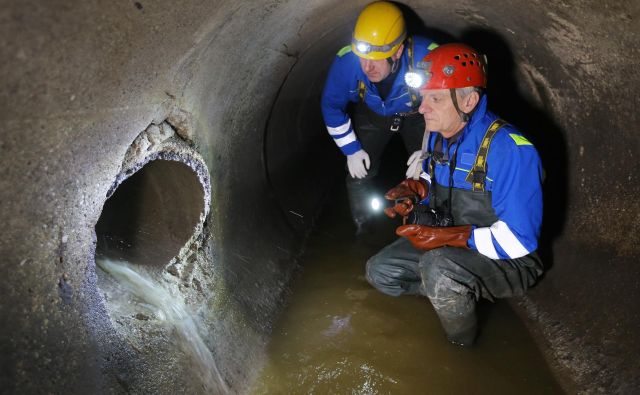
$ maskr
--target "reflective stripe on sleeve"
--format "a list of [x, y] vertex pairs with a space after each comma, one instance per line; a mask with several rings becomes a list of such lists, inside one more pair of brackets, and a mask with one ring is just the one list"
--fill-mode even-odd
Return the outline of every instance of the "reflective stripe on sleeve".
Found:
[[501, 221], [497, 221], [490, 227], [491, 233], [495, 238], [497, 242], [508, 255], [512, 259], [518, 258], [527, 255], [529, 252], [522, 244], [513, 233], [505, 222]]
[[351, 123], [350, 118], [346, 123], [337, 127], [331, 127], [327, 126], [328, 133], [332, 136], [338, 136], [343, 134], [347, 132], [351, 129]]
[[486, 256], [492, 259], [499, 259], [497, 252], [493, 243], [491, 233], [491, 229], [487, 227], [480, 228], [476, 228], [473, 232], [476, 247], [481, 254]]
[[338, 147], [343, 147], [348, 144], [357, 140], [354, 132], [350, 132], [350, 133], [343, 137], [334, 140]]

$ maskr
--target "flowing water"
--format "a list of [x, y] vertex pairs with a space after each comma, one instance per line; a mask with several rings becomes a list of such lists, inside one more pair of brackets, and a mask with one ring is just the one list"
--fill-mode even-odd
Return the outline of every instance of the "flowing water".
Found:
[[153, 279], [145, 273], [127, 262], [104, 259], [97, 259], [96, 263], [104, 271], [113, 277], [130, 295], [127, 300], [136, 299], [136, 304], [140, 305], [149, 310], [159, 321], [173, 328], [177, 335], [176, 341], [182, 351], [188, 355], [202, 384], [205, 393], [212, 394], [225, 394], [229, 392], [228, 387], [219, 372], [213, 355], [203, 340], [202, 332], [206, 332], [197, 315], [188, 308], [179, 296], [174, 296], [164, 284]]
[[251, 389], [252, 394], [557, 394], [563, 393], [523, 324], [505, 301], [480, 303], [479, 310], [481, 332], [475, 346], [464, 349], [447, 342], [436, 315], [426, 298], [413, 296], [389, 297], [372, 288], [364, 279], [365, 261], [383, 246], [395, 239], [394, 230], [396, 222], [380, 217], [373, 236], [355, 238], [346, 211], [346, 201], [333, 207], [329, 207], [311, 238], [302, 263], [303, 271], [293, 288], [288, 305], [276, 326], [268, 351], [268, 361]]

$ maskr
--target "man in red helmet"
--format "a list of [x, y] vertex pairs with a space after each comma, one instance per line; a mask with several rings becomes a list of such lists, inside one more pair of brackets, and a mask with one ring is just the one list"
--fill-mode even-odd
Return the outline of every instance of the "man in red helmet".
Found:
[[390, 217], [403, 216], [403, 224], [396, 231], [400, 238], [383, 249], [367, 262], [367, 280], [380, 291], [393, 296], [404, 294], [421, 294], [428, 297], [438, 315], [448, 340], [459, 345], [472, 345], [477, 331], [476, 303], [480, 296], [489, 300], [523, 294], [543, 272], [543, 266], [536, 253], [542, 218], [542, 169], [539, 157], [533, 145], [516, 129], [487, 110], [485, 59], [477, 51], [463, 44], [446, 44], [432, 51], [423, 58], [416, 73], [406, 75], [407, 83], [419, 87], [422, 100], [419, 110], [424, 117], [429, 135], [424, 151], [415, 152], [405, 180], [387, 192], [385, 198], [399, 202], [384, 211]]

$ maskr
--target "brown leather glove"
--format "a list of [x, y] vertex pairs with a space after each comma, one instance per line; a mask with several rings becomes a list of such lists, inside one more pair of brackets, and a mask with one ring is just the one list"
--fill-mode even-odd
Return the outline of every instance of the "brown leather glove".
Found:
[[396, 234], [400, 236], [405, 237], [410, 241], [412, 245], [418, 249], [425, 250], [430, 250], [444, 246], [448, 246], [462, 248], [468, 248], [467, 241], [469, 239], [472, 229], [471, 225], [448, 227], [432, 227], [412, 224], [410, 225], [402, 225], [396, 229]]
[[423, 179], [416, 180], [412, 179], [406, 179], [390, 190], [385, 195], [386, 200], [395, 200], [404, 199], [397, 203], [392, 207], [386, 208], [384, 211], [388, 217], [393, 218], [398, 214], [405, 217], [413, 210], [413, 203], [412, 199], [423, 200], [428, 194], [428, 183]]

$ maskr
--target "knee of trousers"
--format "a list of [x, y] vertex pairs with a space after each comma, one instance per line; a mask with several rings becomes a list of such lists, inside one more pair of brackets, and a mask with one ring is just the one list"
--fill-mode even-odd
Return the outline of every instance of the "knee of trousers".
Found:
[[460, 281], [456, 281], [456, 276], [454, 272], [450, 270], [452, 263], [448, 256], [448, 250], [454, 247], [444, 247], [429, 251], [423, 255], [420, 264], [420, 270], [422, 277], [423, 285], [427, 295], [436, 311], [446, 311], [450, 312], [454, 311], [462, 313], [466, 310], [474, 310], [475, 300], [472, 290]]
[[369, 174], [362, 178], [354, 178], [349, 174], [347, 168], [347, 173], [345, 178], [347, 187], [349, 191], [363, 191], [371, 187], [372, 179], [373, 177]]
[[383, 263], [383, 259], [380, 259], [379, 255], [375, 255], [368, 260], [366, 264], [366, 268], [365, 275], [367, 281], [374, 287], [379, 288], [379, 284], [383, 283], [384, 277], [380, 269]]
[[381, 292], [391, 296], [398, 296], [402, 294], [403, 290], [399, 280], [389, 273], [386, 267], [384, 258], [378, 254], [374, 256], [367, 261], [365, 278], [376, 289]]

